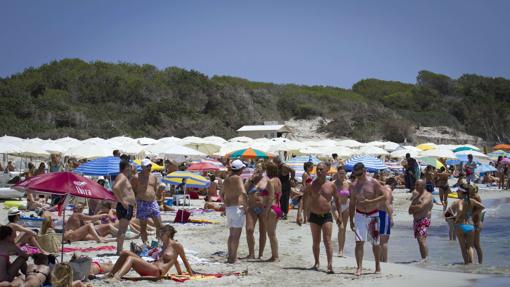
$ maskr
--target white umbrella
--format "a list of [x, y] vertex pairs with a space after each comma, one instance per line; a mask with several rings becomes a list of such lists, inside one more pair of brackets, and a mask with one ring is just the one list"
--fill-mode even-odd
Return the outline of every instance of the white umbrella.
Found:
[[131, 155], [142, 155], [144, 152], [144, 147], [136, 143], [124, 143], [126, 144], [122, 144], [116, 147], [121, 153]]
[[403, 149], [398, 149], [400, 150], [396, 150], [390, 153], [390, 157], [393, 158], [403, 158], [405, 157], [407, 153], [409, 153], [411, 157], [417, 157], [419, 154], [419, 152], [411, 150]]
[[367, 143], [366, 146], [371, 146], [383, 148], [385, 144], [385, 142], [379, 141], [374, 141]]
[[363, 144], [355, 140], [349, 139], [345, 140], [341, 140], [337, 142], [338, 145], [347, 147], [352, 148], [356, 148], [362, 146]]
[[136, 140], [138, 144], [143, 145], [153, 145], [158, 143], [158, 141], [152, 138], [143, 137], [141, 138], [137, 138]]
[[225, 156], [225, 155], [238, 150], [249, 147], [249, 145], [248, 143], [236, 142], [227, 142], [221, 147], [219, 151], [214, 154], [214, 155], [221, 156]]
[[228, 142], [241, 142], [248, 143], [253, 141], [253, 139], [249, 137], [243, 136], [239, 136], [241, 137], [237, 137], [229, 139]]
[[66, 151], [69, 147], [64, 144], [61, 144], [54, 141], [47, 141], [41, 145], [41, 148], [46, 151], [53, 154], [61, 154]]
[[5, 135], [1, 137], [0, 138], [0, 142], [13, 143], [20, 142], [24, 140], [22, 139], [21, 138], [12, 136], [11, 136]]
[[422, 151], [414, 146], [406, 145], [407, 146], [403, 146], [403, 148], [410, 151], [420, 152]]
[[195, 149], [196, 150], [203, 153], [208, 155], [212, 155], [220, 150], [221, 146], [220, 144], [212, 142], [210, 142], [201, 138], [195, 137], [187, 137], [178, 142], [179, 144], [180, 145]]
[[207, 136], [209, 137], [204, 137], [203, 140], [210, 142], [221, 144], [223, 144], [227, 142], [225, 139], [217, 136]]
[[364, 146], [360, 148], [359, 153], [365, 155], [375, 155], [373, 156], [387, 155], [388, 153], [387, 151], [381, 148], [373, 146]]
[[159, 143], [163, 143], [161, 144], [168, 143], [176, 143], [180, 141], [181, 140], [180, 138], [171, 136], [172, 137], [167, 137], [159, 139], [158, 142]]
[[270, 146], [269, 151], [271, 153], [276, 153], [285, 151], [290, 152], [297, 153], [301, 149], [305, 147], [302, 143], [296, 141], [292, 141], [288, 140], [290, 141], [276, 143]]
[[22, 153], [23, 150], [18, 146], [7, 142], [0, 142], [0, 154], [18, 154]]
[[125, 136], [116, 136], [118, 137], [113, 137], [107, 140], [109, 142], [113, 144], [121, 144], [119, 145], [131, 144], [135, 143], [136, 145], [136, 140], [132, 138]]
[[187, 158], [195, 159], [202, 158], [206, 157], [207, 155], [191, 148], [186, 147], [175, 144], [170, 143], [168, 144], [161, 144], [146, 146], [144, 149], [146, 153], [159, 156], [163, 158], [174, 159], [179, 160], [183, 160]]
[[322, 140], [308, 141], [304, 142], [305, 145], [309, 147], [334, 147], [338, 145], [338, 144], [336, 141], [328, 139], [324, 139], [326, 140]]
[[390, 142], [385, 142], [383, 147], [386, 151], [391, 152], [397, 150], [400, 146], [400, 144], [394, 142], [388, 141]]
[[46, 157], [50, 155], [50, 153], [43, 149], [42, 149], [40, 144], [28, 142], [20, 142], [16, 144], [22, 149], [22, 152], [18, 155], [29, 157]]
[[316, 155], [326, 157], [330, 157], [333, 153], [337, 154], [339, 158], [348, 158], [355, 154], [353, 150], [346, 147], [340, 146], [337, 146], [333, 147], [306, 147], [298, 151], [302, 154], [312, 155]]
[[463, 150], [465, 151], [460, 151], [455, 153], [455, 155], [468, 155], [470, 154], [474, 156], [474, 157], [481, 158], [489, 158], [489, 156], [481, 152], [473, 150]]
[[99, 144], [87, 143], [83, 143], [81, 144], [70, 148], [64, 152], [64, 156], [73, 157], [77, 159], [93, 159], [101, 157], [112, 156], [113, 148]]
[[428, 150], [426, 151], [422, 151], [419, 155], [419, 157], [431, 157], [440, 158], [455, 159], [456, 157], [454, 153], [451, 150], [442, 148], [437, 148], [435, 149]]

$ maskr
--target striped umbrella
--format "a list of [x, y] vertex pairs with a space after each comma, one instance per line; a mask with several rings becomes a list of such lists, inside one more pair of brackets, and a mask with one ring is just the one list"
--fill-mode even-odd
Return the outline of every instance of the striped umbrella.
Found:
[[186, 182], [186, 187], [197, 188], [206, 188], [210, 185], [210, 181], [204, 177], [189, 171], [176, 171], [169, 174], [162, 179], [163, 182], [172, 185], [178, 185], [182, 183], [184, 178], [186, 179], [185, 184]]
[[296, 171], [296, 179], [300, 182], [302, 178], [302, 176], [304, 172], [304, 166], [303, 166], [305, 162], [311, 162], [315, 165], [316, 165], [321, 162], [316, 156], [311, 155], [309, 156], [299, 156], [292, 158], [285, 162], [287, 163], [285, 164], [292, 168]]
[[355, 164], [360, 162], [364, 164], [365, 168], [368, 172], [375, 172], [387, 169], [388, 168], [384, 163], [383, 161], [377, 158], [372, 156], [363, 155], [361, 156], [356, 156], [352, 157], [345, 162], [345, 167], [347, 171], [352, 171], [353, 168]]
[[216, 171], [220, 169], [220, 168], [210, 163], [206, 162], [195, 162], [197, 163], [192, 163], [188, 166], [187, 171]]
[[[121, 159], [119, 157], [109, 156], [95, 159], [82, 164], [73, 171], [76, 173], [85, 175], [96, 176], [116, 176], [119, 172], [119, 164]], [[136, 165], [137, 171], [141, 171], [140, 165]]]
[[454, 149], [453, 150], [454, 154], [455, 153], [463, 151], [476, 151], [478, 150], [470, 146], [460, 146]]
[[246, 149], [241, 149], [233, 152], [227, 155], [227, 157], [234, 158], [257, 159], [255, 158], [270, 158], [273, 156], [269, 154], [264, 152], [257, 149], [249, 148], [244, 148]]

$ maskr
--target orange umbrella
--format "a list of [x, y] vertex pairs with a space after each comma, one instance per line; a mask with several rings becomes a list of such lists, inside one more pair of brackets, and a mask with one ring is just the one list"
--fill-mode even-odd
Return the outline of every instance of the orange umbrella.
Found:
[[493, 148], [493, 150], [503, 150], [510, 151], [510, 145], [508, 144], [497, 144], [499, 145], [495, 145]]

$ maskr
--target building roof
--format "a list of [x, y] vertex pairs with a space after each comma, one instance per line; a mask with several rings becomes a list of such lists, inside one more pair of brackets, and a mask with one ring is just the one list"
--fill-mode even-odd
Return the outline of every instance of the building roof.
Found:
[[290, 132], [290, 130], [284, 125], [246, 125], [237, 130], [239, 132], [258, 131], [271, 131], [286, 132]]

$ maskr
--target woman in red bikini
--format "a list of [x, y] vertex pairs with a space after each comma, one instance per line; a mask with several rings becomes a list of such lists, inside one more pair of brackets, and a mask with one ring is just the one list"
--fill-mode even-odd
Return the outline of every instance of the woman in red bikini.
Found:
[[137, 255], [129, 251], [122, 251], [120, 256], [107, 277], [119, 280], [132, 269], [142, 276], [146, 276], [150, 277], [159, 278], [166, 275], [174, 265], [178, 274], [181, 275], [182, 273], [177, 257], [181, 257], [189, 275], [193, 275], [193, 272], [186, 257], [183, 245], [173, 239], [176, 231], [171, 225], [166, 225], [160, 228], [160, 237], [163, 243], [163, 247], [158, 259], [152, 263], [147, 262]]
[[278, 249], [278, 241], [276, 235], [276, 229], [278, 221], [282, 216], [282, 210], [280, 206], [280, 200], [282, 192], [282, 186], [280, 180], [278, 176], [278, 168], [273, 162], [268, 162], [266, 165], [266, 175], [270, 178], [270, 182], [273, 187], [273, 191], [272, 195], [270, 190], [265, 194], [265, 198], [264, 202], [266, 207], [266, 228], [270, 243], [272, 255], [270, 259], [266, 260], [271, 262], [279, 260]]

